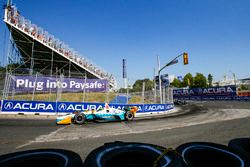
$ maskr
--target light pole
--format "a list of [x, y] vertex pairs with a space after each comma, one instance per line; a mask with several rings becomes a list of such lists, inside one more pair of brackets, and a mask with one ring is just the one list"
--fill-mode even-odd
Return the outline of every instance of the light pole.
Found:
[[236, 77], [235, 73], [233, 73], [230, 69], [229, 71], [231, 74], [232, 72], [234, 83], [235, 87], [236, 85]]
[[232, 72], [234, 83], [234, 84], [236, 91], [236, 95], [237, 93], [237, 81], [235, 73], [233, 73], [230, 69], [229, 71], [231, 74]]
[[161, 68], [160, 69], [159, 57], [158, 60], [158, 70], [159, 84], [160, 100], [161, 105], [162, 103], [162, 92], [161, 79], [160, 72], [167, 67], [172, 65], [178, 63], [178, 58], [182, 56], [183, 56], [184, 64], [184, 65], [188, 64], [188, 54], [185, 52], [181, 54], [176, 57], [168, 63]]

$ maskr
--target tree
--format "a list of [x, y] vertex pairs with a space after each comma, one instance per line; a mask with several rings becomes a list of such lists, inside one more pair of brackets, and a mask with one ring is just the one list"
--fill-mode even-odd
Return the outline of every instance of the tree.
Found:
[[0, 66], [0, 73], [5, 73], [6, 69], [5, 67]]
[[182, 86], [184, 87], [188, 87], [186, 86], [192, 87], [193, 85], [193, 77], [191, 73], [189, 73], [185, 75], [183, 79]]
[[213, 76], [210, 74], [208, 74], [208, 86], [211, 87], [212, 86]]
[[147, 78], [148, 79], [144, 79], [145, 85], [145, 91], [149, 91], [153, 89], [154, 85], [154, 82], [151, 80]]
[[133, 87], [132, 92], [142, 92], [142, 91], [143, 82], [145, 82], [145, 91], [148, 91], [153, 89], [153, 81], [147, 78], [146, 79], [140, 80], [136, 80], [134, 84], [133, 83]]
[[181, 87], [181, 84], [180, 79], [179, 81], [176, 77], [171, 84], [173, 86], [179, 88]]
[[207, 87], [207, 81], [206, 77], [202, 74], [200, 73], [196, 73], [196, 76], [194, 78], [194, 83], [193, 87], [196, 87], [203, 88]]
[[248, 90], [248, 87], [242, 84], [240, 86], [240, 90]]
[[120, 93], [126, 93], [127, 91], [127, 89], [123, 88], [121, 88], [117, 91]]

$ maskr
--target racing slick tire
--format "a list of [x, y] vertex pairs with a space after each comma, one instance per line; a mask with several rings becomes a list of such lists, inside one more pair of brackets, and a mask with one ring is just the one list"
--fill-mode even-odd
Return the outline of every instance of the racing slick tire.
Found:
[[187, 167], [182, 158], [179, 154], [172, 150], [168, 150], [163, 147], [151, 144], [143, 143], [127, 142], [123, 142], [118, 141], [111, 143], [105, 143], [104, 145], [97, 148], [89, 153], [84, 162], [84, 167], [118, 167], [116, 166], [125, 167], [132, 167], [136, 166], [141, 167], [150, 167], [154, 166], [158, 167], [162, 166], [169, 167]]
[[244, 167], [249, 166], [249, 165], [246, 159], [239, 154], [240, 153], [236, 151], [231, 148], [224, 145], [212, 143], [204, 142], [192, 142], [190, 143], [186, 143], [181, 145], [176, 148], [177, 152], [183, 157], [185, 162], [190, 166], [195, 167], [210, 167], [215, 166], [238, 167]]
[[250, 162], [250, 138], [237, 138], [232, 140], [231, 140], [228, 145], [231, 148], [237, 151], [248, 160], [249, 164]]
[[129, 111], [126, 111], [125, 116], [125, 120], [128, 121], [132, 121], [134, 119], [134, 115], [133, 112]]
[[35, 150], [31, 150], [18, 152], [2, 155], [0, 157], [0, 166], [11, 167], [30, 167], [34, 166], [39, 167], [49, 166], [62, 167], [80, 167], [84, 164], [83, 163], [80, 156], [76, 153], [71, 151], [59, 149], [39, 149]]
[[86, 121], [86, 115], [83, 113], [82, 113], [79, 112], [75, 114], [74, 119], [74, 123], [81, 125], [82, 124]]

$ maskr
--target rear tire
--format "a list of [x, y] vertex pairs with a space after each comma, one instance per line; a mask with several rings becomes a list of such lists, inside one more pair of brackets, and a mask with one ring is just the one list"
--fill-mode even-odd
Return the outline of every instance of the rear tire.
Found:
[[82, 113], [77, 113], [74, 117], [74, 121], [75, 123], [80, 125], [84, 123], [86, 120], [86, 115]]
[[127, 111], [125, 114], [125, 120], [128, 121], [132, 121], [134, 119], [134, 115], [131, 111]]

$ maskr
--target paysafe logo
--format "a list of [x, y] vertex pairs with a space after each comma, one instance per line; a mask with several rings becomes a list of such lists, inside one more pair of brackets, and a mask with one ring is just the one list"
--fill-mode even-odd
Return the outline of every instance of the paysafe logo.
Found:
[[66, 110], [67, 109], [67, 105], [65, 103], [61, 103], [60, 105], [59, 103], [58, 109], [62, 111]]
[[6, 110], [10, 110], [13, 109], [13, 103], [11, 102], [6, 102], [4, 106], [4, 107]]

